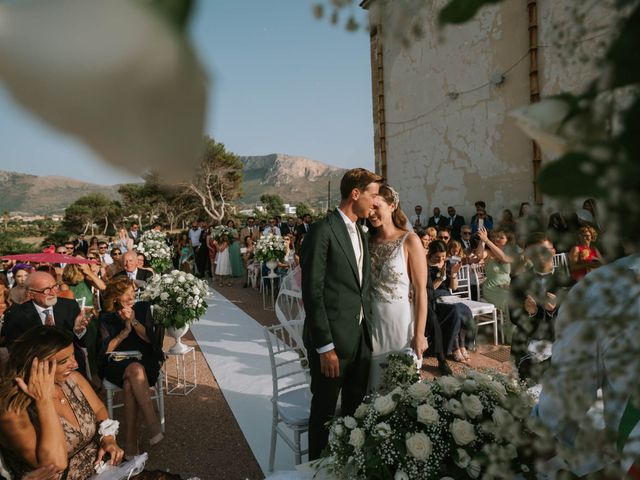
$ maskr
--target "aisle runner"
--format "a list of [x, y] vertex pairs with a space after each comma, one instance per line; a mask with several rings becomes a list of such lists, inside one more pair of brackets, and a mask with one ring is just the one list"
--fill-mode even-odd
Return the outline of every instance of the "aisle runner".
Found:
[[[202, 319], [191, 326], [191, 330], [229, 405], [247, 441], [264, 473], [268, 474], [268, 460], [270, 443], [272, 412], [271, 400], [272, 384], [269, 356], [261, 325], [235, 305], [213, 289], [213, 298], [208, 301], [210, 307]], [[292, 470], [294, 463], [293, 451], [279, 438], [276, 453], [275, 470]], [[305, 434], [302, 442], [306, 442]]]

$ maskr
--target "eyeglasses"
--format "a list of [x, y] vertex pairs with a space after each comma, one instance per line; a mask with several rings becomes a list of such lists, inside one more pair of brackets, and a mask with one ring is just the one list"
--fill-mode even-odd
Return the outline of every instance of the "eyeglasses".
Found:
[[120, 252], [112, 252], [111, 255], [114, 256], [120, 256], [123, 254]]
[[447, 240], [451, 237], [447, 236], [438, 236], [437, 239], [440, 240]]
[[460, 233], [463, 235], [471, 235], [472, 232], [470, 231], [464, 231]]
[[98, 258], [99, 257], [92, 256], [88, 256], [87, 259], [92, 260], [97, 260]]
[[36, 289], [30, 289], [30, 291], [43, 294], [45, 295], [49, 295], [59, 290], [59, 285], [56, 284], [54, 285], [40, 290]]
[[56, 253], [61, 254], [66, 254], [67, 252], [67, 251], [65, 248], [64, 250], [60, 250], [56, 251]]
[[108, 248], [105, 246], [99, 246], [99, 248], [98, 246], [99, 250], [105, 250]]

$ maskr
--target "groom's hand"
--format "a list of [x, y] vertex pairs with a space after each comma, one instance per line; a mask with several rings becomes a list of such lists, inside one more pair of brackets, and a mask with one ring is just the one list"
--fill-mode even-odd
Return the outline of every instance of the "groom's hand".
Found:
[[338, 378], [340, 369], [339, 363], [339, 359], [334, 349], [327, 352], [320, 354], [320, 361], [321, 373], [325, 376], [329, 378]]

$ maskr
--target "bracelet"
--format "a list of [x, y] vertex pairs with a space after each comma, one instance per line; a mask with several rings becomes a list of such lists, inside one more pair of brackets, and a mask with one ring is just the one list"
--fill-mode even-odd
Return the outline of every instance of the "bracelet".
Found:
[[107, 418], [107, 419], [102, 421], [99, 426], [98, 433], [100, 436], [100, 443], [105, 436], [111, 436], [115, 438], [119, 430], [119, 421], [115, 420]]

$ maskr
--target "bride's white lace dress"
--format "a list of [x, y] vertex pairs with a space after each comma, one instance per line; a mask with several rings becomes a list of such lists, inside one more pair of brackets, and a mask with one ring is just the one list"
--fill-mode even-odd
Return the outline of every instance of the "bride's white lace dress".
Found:
[[413, 309], [409, 298], [410, 288], [410, 282], [403, 245], [408, 233], [395, 240], [383, 243], [370, 243], [372, 295], [372, 342], [373, 346], [371, 367], [369, 378], [369, 389], [373, 391], [378, 387], [381, 381], [383, 372], [380, 364], [386, 362], [386, 358], [389, 353], [402, 351], [410, 347], [410, 343], [413, 336]]

